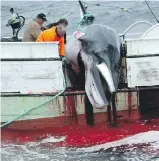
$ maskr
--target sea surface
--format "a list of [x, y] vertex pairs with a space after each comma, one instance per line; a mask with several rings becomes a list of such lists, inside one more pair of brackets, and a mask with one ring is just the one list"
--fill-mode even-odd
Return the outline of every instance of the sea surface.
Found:
[[[79, 8], [78, 1], [73, 0], [69, 1], [29, 1], [5, 1], [1, 0], [1, 37], [8, 36], [12, 36], [12, 32], [11, 27], [6, 27], [7, 22], [10, 17], [9, 8], [13, 7], [18, 14], [24, 16], [26, 20], [25, 24], [20, 33], [22, 35], [29, 21], [33, 19], [40, 13], [45, 13], [47, 17], [47, 24], [57, 21], [63, 17], [67, 18], [69, 23], [68, 29], [68, 35], [70, 35], [77, 29], [78, 23], [80, 19], [80, 13]], [[92, 1], [88, 0], [90, 1], [85, 1], [88, 8], [88, 12], [93, 14], [96, 18], [96, 22], [102, 24], [109, 26], [115, 29], [118, 33], [122, 33], [132, 24], [137, 21], [148, 21], [154, 24], [157, 23], [147, 6], [144, 0], [140, 1], [141, 0], [127, 1], [106, 1], [102, 0], [96, 1]], [[154, 1], [150, 0], [152, 1], [148, 1], [149, 5], [156, 16], [159, 20], [159, 1]]]
[[[33, 142], [21, 145], [13, 144], [6, 142], [1, 142], [1, 160], [4, 161], [155, 161], [159, 160], [159, 131], [149, 131], [151, 132], [142, 133], [110, 144], [104, 144], [87, 148], [79, 148], [74, 149], [50, 147], [50, 143], [55, 142], [54, 135], [50, 138], [46, 138], [39, 142]], [[80, 14], [78, 5], [78, 1], [1, 1], [1, 37], [8, 37], [12, 36], [12, 31], [10, 27], [6, 27], [7, 21], [10, 17], [9, 10], [12, 6], [16, 11], [18, 13], [26, 18], [25, 24], [20, 33], [22, 35], [29, 21], [35, 18], [37, 14], [41, 13], [45, 13], [48, 19], [47, 24], [58, 20], [63, 17], [67, 18], [69, 23], [68, 29], [68, 35], [71, 35], [73, 31], [77, 30], [78, 23], [80, 19]], [[157, 23], [150, 11], [146, 5], [145, 1], [106, 1], [100, 0], [98, 1], [87, 1], [88, 11], [96, 16], [96, 22], [102, 24], [109, 26], [115, 29], [118, 33], [122, 33], [133, 23], [137, 21], [148, 21], [154, 24]], [[148, 1], [149, 5], [156, 16], [159, 20], [159, 1]], [[126, 144], [132, 145], [135, 141], [135, 143], [140, 143], [140, 146], [132, 146], [127, 148], [123, 147]], [[149, 144], [149, 146], [144, 146], [145, 142]], [[43, 146], [44, 143], [49, 146]]]

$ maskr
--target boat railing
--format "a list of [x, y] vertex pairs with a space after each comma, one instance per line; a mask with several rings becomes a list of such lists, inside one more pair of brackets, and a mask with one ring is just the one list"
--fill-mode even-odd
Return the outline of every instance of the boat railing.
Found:
[[140, 38], [147, 30], [153, 26], [153, 24], [149, 22], [145, 21], [140, 21], [136, 22], [131, 25], [121, 34], [120, 33], [120, 37], [124, 38], [123, 39], [124, 42], [126, 40], [124, 39], [136, 38]]
[[[125, 39], [138, 38], [139, 38], [149, 29], [153, 26], [153, 24], [149, 22], [145, 21], [140, 21], [136, 22], [131, 25], [121, 34], [118, 35], [122, 38], [123, 43], [125, 40]], [[72, 37], [73, 36], [67, 36], [68, 39]]]
[[159, 38], [159, 24], [155, 24], [157, 25], [154, 25], [150, 28], [142, 35], [141, 39], [152, 37], [157, 38]]

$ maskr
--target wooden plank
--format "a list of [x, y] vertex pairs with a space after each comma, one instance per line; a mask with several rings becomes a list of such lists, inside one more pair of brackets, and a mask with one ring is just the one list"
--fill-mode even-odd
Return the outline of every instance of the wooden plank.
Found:
[[155, 56], [157, 57], [149, 57], [131, 58], [127, 58], [127, 73], [128, 87], [143, 86], [150, 86], [159, 85], [159, 66], [158, 64], [159, 60], [159, 56]]
[[23, 94], [28, 93], [37, 93], [52, 92], [56, 92], [63, 89], [64, 88], [63, 81], [64, 76], [63, 75], [62, 66], [62, 62], [58, 61], [12, 61], [6, 62], [8, 61], [5, 61], [1, 62], [1, 92], [19, 92]]
[[58, 43], [56, 42], [46, 43], [44, 42], [40, 43], [42, 42], [35, 43], [37, 42], [1, 42], [1, 59], [8, 58], [59, 58]]

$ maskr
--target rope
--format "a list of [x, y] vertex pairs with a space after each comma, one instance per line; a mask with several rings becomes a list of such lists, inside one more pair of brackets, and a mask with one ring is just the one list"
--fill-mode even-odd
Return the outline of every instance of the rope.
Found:
[[159, 21], [151, 9], [147, 1], [145, 0], [145, 2], [153, 16], [157, 22], [158, 24], [159, 22]]
[[20, 115], [13, 119], [5, 123], [0, 126], [2, 128], [12, 123], [20, 118], [24, 116], [30, 112], [41, 107], [45, 105], [51, 101], [55, 100], [56, 98], [65, 92], [66, 88], [66, 81], [64, 77], [64, 89], [62, 90], [51, 99], [43, 103], [38, 106], [34, 107]]

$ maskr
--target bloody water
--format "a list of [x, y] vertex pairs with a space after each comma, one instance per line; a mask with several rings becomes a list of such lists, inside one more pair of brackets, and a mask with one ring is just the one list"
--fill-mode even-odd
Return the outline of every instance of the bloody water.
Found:
[[5, 140], [9, 141], [13, 143], [19, 144], [23, 143], [39, 141], [49, 136], [66, 136], [65, 140], [56, 144], [56, 146], [69, 147], [89, 147], [95, 145], [116, 141], [127, 137], [136, 134], [149, 131], [159, 131], [159, 120], [157, 119], [148, 124], [146, 124], [142, 121], [137, 121], [129, 123], [121, 121], [119, 122], [118, 127], [112, 127], [108, 126], [106, 122], [96, 124], [94, 127], [83, 126], [73, 127], [63, 127], [45, 128], [41, 130], [33, 130], [27, 131], [29, 130], [18, 130], [8, 129], [6, 128], [2, 129], [1, 138], [1, 139], [5, 141]]

